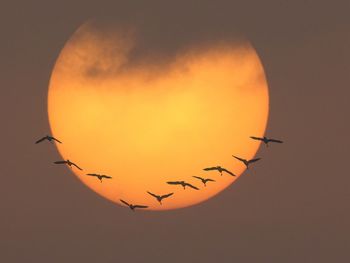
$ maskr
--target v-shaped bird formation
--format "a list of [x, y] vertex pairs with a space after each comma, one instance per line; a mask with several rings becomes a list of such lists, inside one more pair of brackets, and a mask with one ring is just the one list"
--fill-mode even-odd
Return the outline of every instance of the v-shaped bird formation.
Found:
[[[237, 175], [222, 166], [216, 165], [218, 166], [208, 167], [202, 169], [207, 172], [215, 171], [219, 172], [222, 177], [224, 173], [234, 177]], [[201, 190], [196, 186], [183, 180], [177, 181], [169, 181], [165, 183], [176, 186], [182, 186], [183, 190], [186, 190], [186, 187], [195, 190]], [[146, 193], [161, 205], [163, 204], [162, 201], [174, 195], [174, 192], [160, 195], [147, 191]], [[251, 139], [263, 142], [267, 148], [269, 143], [283, 143], [283, 141], [275, 139], [265, 137], [260, 137], [250, 136]], [[248, 170], [250, 165], [262, 159], [260, 158], [256, 158], [248, 160], [238, 156], [232, 155], [232, 157], [243, 164]], [[73, 162], [68, 159], [66, 160], [55, 161], [54, 164], [62, 164], [66, 165], [72, 169], [75, 167], [76, 169], [83, 170], [83, 169]], [[149, 206], [132, 204], [120, 198], [121, 203], [122, 203], [128, 207], [133, 211], [136, 209], [145, 209]], [[35, 142], [35, 145], [44, 141], [63, 143], [55, 137], [48, 135], [46, 135]], [[113, 177], [108, 175], [93, 173], [88, 173], [85, 175], [97, 178], [101, 183], [105, 179], [113, 179]], [[205, 188], [208, 182], [215, 183], [216, 181], [210, 178], [205, 178], [198, 176], [191, 176], [196, 179], [202, 183]]]

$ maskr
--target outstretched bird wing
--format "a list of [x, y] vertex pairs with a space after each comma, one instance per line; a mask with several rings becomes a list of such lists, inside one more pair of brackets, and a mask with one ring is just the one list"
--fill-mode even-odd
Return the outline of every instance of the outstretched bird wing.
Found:
[[258, 140], [263, 141], [264, 139], [263, 138], [251, 136], [250, 138], [256, 140]]
[[251, 163], [253, 163], [261, 159], [262, 158], [254, 158], [256, 159], [252, 159], [248, 161], [249, 165]]
[[51, 138], [59, 143], [63, 143], [61, 141], [53, 137], [51, 137]]
[[232, 176], [237, 176], [235, 174], [228, 170], [224, 168], [223, 167], [223, 171], [231, 175]]
[[185, 185], [192, 188], [196, 190], [198, 190], [200, 189], [196, 187], [191, 184], [187, 183], [185, 183]]
[[204, 180], [204, 178], [197, 176], [191, 176], [202, 181]]
[[66, 161], [56, 161], [53, 163], [58, 164], [66, 164], [68, 162]]
[[113, 177], [106, 175], [101, 175], [101, 178], [111, 179]]
[[89, 173], [85, 175], [91, 176], [98, 177], [98, 175], [93, 173]]
[[205, 168], [202, 170], [209, 171], [214, 170], [218, 170], [218, 168], [216, 167], [207, 167], [209, 168]]
[[205, 179], [208, 183], [210, 181], [211, 182], [215, 182], [215, 180], [208, 178], [206, 179]]
[[156, 198], [158, 198], [158, 196], [148, 191], [147, 192], [147, 193]]
[[130, 204], [125, 201], [121, 199], [120, 200], [121, 202], [128, 206], [130, 206]]
[[148, 208], [148, 206], [140, 205], [134, 205], [134, 208]]
[[282, 143], [283, 143], [283, 141], [275, 139], [268, 139], [269, 142]]
[[233, 157], [243, 162], [247, 161], [246, 160], [242, 158], [232, 155]]
[[72, 162], [71, 164], [80, 170], [84, 170], [83, 169], [79, 167], [79, 166]]
[[36, 141], [35, 144], [37, 144], [47, 139], [46, 135], [45, 137], [42, 138]]
[[176, 185], [181, 184], [181, 182], [177, 181], [170, 181], [168, 182], [167, 183], [167, 184]]
[[161, 199], [167, 198], [173, 195], [175, 193], [170, 193], [168, 194], [163, 195], [162, 194]]

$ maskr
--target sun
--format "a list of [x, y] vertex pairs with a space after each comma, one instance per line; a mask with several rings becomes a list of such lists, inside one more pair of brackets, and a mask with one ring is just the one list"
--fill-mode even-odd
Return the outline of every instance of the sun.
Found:
[[[88, 187], [105, 198], [119, 204], [122, 199], [134, 204], [148, 205], [150, 210], [161, 210], [181, 208], [200, 203], [212, 197], [233, 183], [246, 168], [231, 156], [233, 154], [252, 159], [260, 145], [248, 137], [264, 135], [268, 115], [268, 88], [263, 68], [256, 52], [248, 41], [232, 42], [219, 41], [204, 45], [194, 45], [181, 49], [169, 59], [162, 59], [154, 54], [135, 59], [134, 54], [139, 42], [136, 31], [127, 29], [99, 29], [92, 23], [86, 23], [77, 30], [63, 48], [55, 64], [50, 80], [48, 98], [48, 113], [52, 134], [64, 142], [57, 146], [62, 158], [69, 159], [82, 167], [83, 171], [72, 168], [73, 173]], [[221, 176], [219, 172], [202, 170], [217, 165], [223, 166], [238, 176], [233, 177], [226, 173]], [[181, 181], [181, 179], [199, 188], [200, 190], [167, 184], [168, 181]], [[100, 182], [96, 177], [86, 176], [87, 173], [109, 174], [113, 178]], [[162, 205], [146, 191], [160, 195], [174, 193], [171, 197], [163, 200]], [[216, 180], [205, 185], [193, 175]]]

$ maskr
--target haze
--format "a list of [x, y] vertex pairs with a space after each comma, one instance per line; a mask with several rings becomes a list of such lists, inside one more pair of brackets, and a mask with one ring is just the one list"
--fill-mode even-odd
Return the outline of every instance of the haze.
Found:
[[[0, 132], [2, 139], [0, 201], [1, 214], [0, 261], [5, 262], [192, 262], [349, 262], [349, 191], [350, 179], [346, 165], [348, 154], [350, 128], [348, 118], [350, 42], [349, 29], [349, 1], [193, 1], [137, 1], [127, 4], [121, 1], [78, 1], [53, 1], [3, 2], [1, 10], [1, 95], [0, 112], [2, 123]], [[231, 187], [208, 202], [186, 209], [157, 213], [133, 213], [99, 197], [83, 185], [66, 168], [56, 169], [51, 162], [59, 157], [56, 150], [48, 145], [34, 146], [34, 141], [49, 131], [46, 100], [49, 77], [60, 50], [76, 28], [89, 19], [108, 14], [121, 23], [135, 22], [150, 39], [144, 43], [142, 52], [158, 49], [164, 54], [170, 54], [184, 44], [198, 43], [233, 35], [239, 31], [253, 43], [264, 65], [270, 90], [270, 112], [267, 135], [284, 139], [287, 143], [266, 149], [262, 146], [258, 154], [265, 157], [250, 176], [244, 175]]]

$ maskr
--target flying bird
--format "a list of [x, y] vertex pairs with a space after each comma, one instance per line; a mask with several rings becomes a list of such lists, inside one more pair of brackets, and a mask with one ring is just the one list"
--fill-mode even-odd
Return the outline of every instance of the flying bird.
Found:
[[215, 180], [208, 178], [204, 178], [197, 176], [192, 176], [195, 178], [201, 180], [205, 187], [206, 185], [206, 183], [209, 182], [215, 182]]
[[130, 208], [132, 211], [135, 211], [136, 207], [138, 209], [148, 208], [148, 206], [140, 205], [136, 205], [130, 204], [127, 202], [121, 199], [120, 200], [120, 201]]
[[160, 195], [162, 196], [154, 194], [148, 191], [147, 192], [147, 193], [157, 199], [157, 200], [162, 206], [162, 200], [169, 197], [173, 195], [175, 193], [164, 194], [166, 195]]
[[220, 166], [216, 166], [214, 167], [210, 167], [202, 169], [205, 171], [210, 171], [215, 170], [219, 171], [221, 176], [222, 176], [222, 173], [225, 172], [231, 175], [232, 176], [236, 176], [235, 174], [228, 170]]
[[52, 136], [46, 135], [47, 136], [43, 137], [35, 142], [35, 144], [37, 144], [45, 140], [48, 140], [50, 142], [57, 141], [55, 142], [62, 143], [61, 141], [57, 139]]
[[248, 170], [249, 168], [249, 166], [250, 164], [255, 162], [261, 159], [262, 158], [257, 158], [248, 160], [232, 155], [232, 156], [243, 163], [244, 163], [244, 164], [247, 168]]
[[72, 167], [73, 166], [74, 166], [80, 170], [84, 170], [83, 169], [79, 167], [79, 166], [72, 162], [68, 159], [66, 160], [60, 161], [56, 161], [53, 163], [58, 164], [67, 164], [71, 169]]
[[266, 136], [262, 137], [257, 137], [251, 136], [250, 138], [254, 140], [258, 140], [264, 142], [267, 147], [268, 147], [268, 143], [270, 142], [279, 143], [283, 143], [283, 141], [275, 139], [264, 137]]
[[110, 176], [101, 174], [90, 173], [85, 175], [96, 177], [100, 180], [101, 184], [102, 183], [102, 179], [106, 178], [107, 179], [111, 179], [112, 177]]
[[198, 190], [200, 189], [195, 186], [184, 181], [169, 181], [171, 182], [167, 182], [167, 184], [176, 185], [181, 185], [184, 189], [185, 191], [186, 187], [187, 186], [193, 189]]

